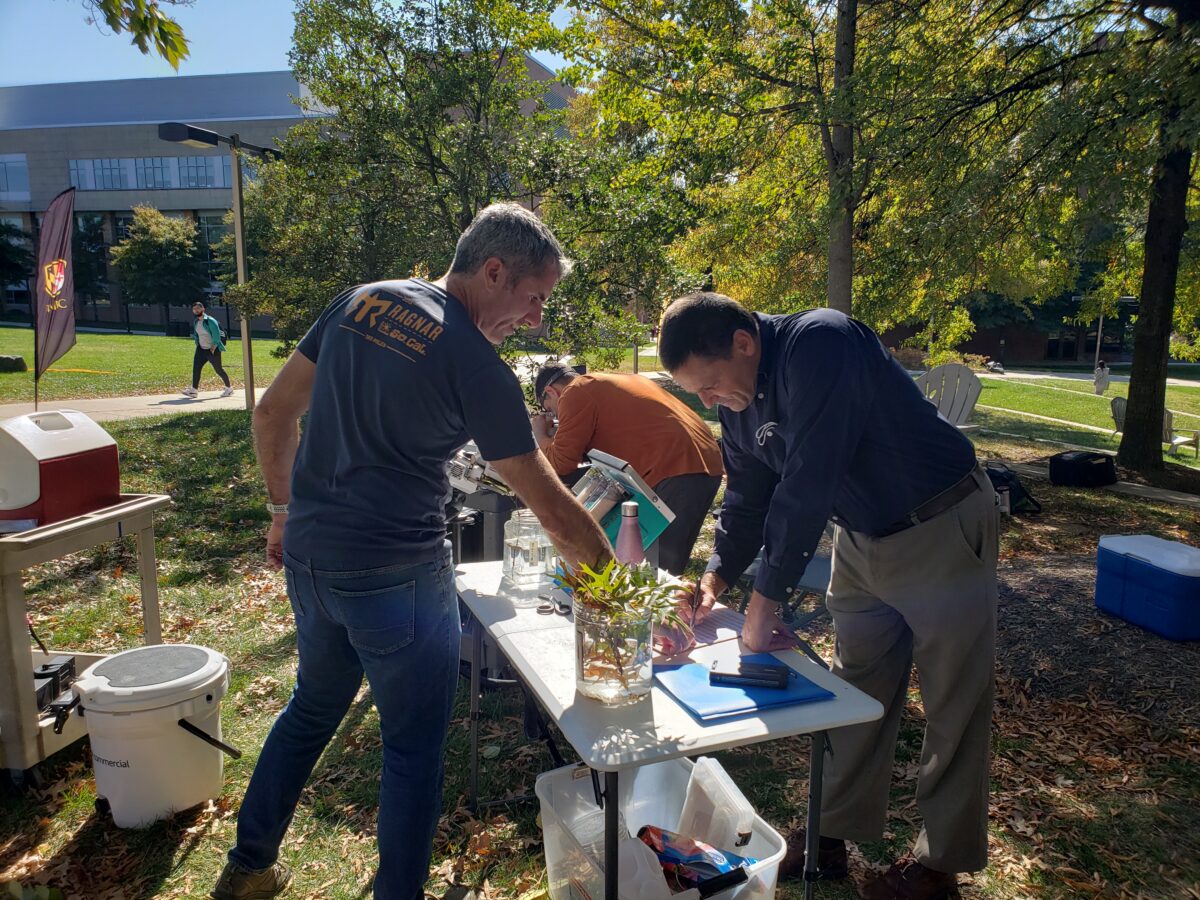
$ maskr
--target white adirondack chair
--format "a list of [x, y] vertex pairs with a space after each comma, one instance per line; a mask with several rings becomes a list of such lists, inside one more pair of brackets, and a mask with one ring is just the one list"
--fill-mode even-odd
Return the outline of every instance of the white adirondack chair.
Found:
[[[1200, 458], [1200, 431], [1192, 430], [1184, 430], [1177, 432], [1173, 426], [1173, 414], [1168, 408], [1164, 413], [1162, 443], [1169, 445], [1168, 454], [1174, 456], [1178, 456], [1181, 447], [1192, 446], [1197, 457]], [[1111, 412], [1115, 424], [1114, 435], [1124, 430], [1127, 406], [1127, 398], [1115, 395], [1110, 402]]]
[[966, 366], [954, 362], [937, 366], [913, 379], [927, 399], [936, 406], [940, 414], [961, 430], [971, 430], [979, 426], [967, 424], [982, 390], [982, 381]]

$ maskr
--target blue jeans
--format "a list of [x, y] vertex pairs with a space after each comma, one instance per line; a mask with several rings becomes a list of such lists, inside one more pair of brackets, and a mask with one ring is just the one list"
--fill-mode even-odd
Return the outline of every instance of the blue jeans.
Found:
[[384, 749], [378, 820], [379, 867], [373, 888], [376, 900], [419, 900], [427, 877], [433, 837], [441, 809], [444, 747], [456, 689], [461, 631], [452, 565], [448, 554], [436, 562], [354, 571], [321, 571], [285, 553], [287, 586], [296, 624], [299, 660], [294, 693], [268, 735], [239, 812], [236, 844], [228, 856], [232, 862], [255, 871], [273, 865], [302, 791], [320, 755], [342, 721], [366, 674], [379, 715]]

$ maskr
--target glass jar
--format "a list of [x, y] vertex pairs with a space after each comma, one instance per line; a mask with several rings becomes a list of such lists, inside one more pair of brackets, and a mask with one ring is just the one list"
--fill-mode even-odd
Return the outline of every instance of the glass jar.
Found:
[[644, 617], [628, 618], [626, 612], [619, 617], [575, 603], [574, 607], [577, 690], [583, 695], [610, 705], [618, 705], [635, 701], [651, 691], [652, 673], [652, 623], [648, 612]]
[[553, 544], [531, 510], [521, 509], [514, 511], [504, 527], [504, 538], [503, 575], [518, 589], [537, 588], [554, 573], [557, 560], [557, 555]]

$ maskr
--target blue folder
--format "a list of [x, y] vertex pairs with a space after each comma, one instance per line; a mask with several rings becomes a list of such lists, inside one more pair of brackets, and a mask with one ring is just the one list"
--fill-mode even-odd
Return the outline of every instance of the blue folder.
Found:
[[[788, 686], [782, 689], [709, 684], [709, 668], [701, 663], [654, 666], [654, 679], [697, 719], [703, 722], [755, 713], [760, 710], [830, 699], [835, 695], [794, 670], [790, 670]], [[779, 660], [767, 652], [743, 656], [742, 660], [749, 663], [779, 664]]]

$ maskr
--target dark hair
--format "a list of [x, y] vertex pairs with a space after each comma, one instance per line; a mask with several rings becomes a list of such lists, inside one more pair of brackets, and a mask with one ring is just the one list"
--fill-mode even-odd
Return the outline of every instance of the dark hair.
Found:
[[202, 300], [194, 300], [192, 306], [199, 305], [205, 308], [207, 308], [205, 302]]
[[576, 376], [577, 372], [569, 366], [560, 362], [555, 362], [543, 366], [536, 376], [534, 387], [536, 400], [540, 405], [544, 405], [545, 392], [548, 387], [562, 379], [570, 379]]
[[661, 362], [668, 371], [677, 370], [692, 355], [713, 359], [728, 359], [732, 352], [733, 337], [736, 331], [743, 330], [757, 336], [758, 330], [757, 323], [750, 311], [733, 299], [715, 292], [698, 292], [676, 299], [668, 306], [661, 321], [658, 350]]
[[548, 265], [555, 264], [561, 278], [571, 272], [572, 261], [566, 257], [559, 243], [547, 225], [533, 213], [516, 203], [495, 203], [481, 210], [459, 238], [450, 270], [451, 274], [473, 275], [488, 258], [497, 257], [509, 268], [508, 281], [510, 285], [528, 274], [540, 274]]

